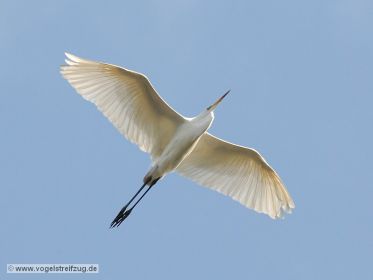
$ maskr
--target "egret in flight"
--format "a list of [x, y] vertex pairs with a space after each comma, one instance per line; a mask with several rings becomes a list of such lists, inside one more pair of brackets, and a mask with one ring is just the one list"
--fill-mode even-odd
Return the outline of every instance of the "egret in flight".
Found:
[[167, 174], [174, 171], [202, 185], [229, 196], [249, 208], [268, 215], [274, 219], [282, 217], [284, 213], [290, 213], [295, 206], [292, 199], [278, 175], [258, 152], [252, 149], [230, 143], [212, 135], [208, 131], [214, 119], [214, 111], [229, 91], [195, 117], [191, 118], [184, 117], [171, 108], [158, 94], [146, 76], [142, 74], [114, 65], [88, 60], [66, 53], [66, 65], [61, 66], [61, 74], [76, 90], [83, 98], [95, 104], [98, 108], [127, 139], [136, 144], [141, 150], [150, 154], [152, 163], [151, 167], [143, 179], [143, 185], [122, 209], [112, 222], [110, 227], [117, 227], [128, 217], [134, 208], [156, 183]]

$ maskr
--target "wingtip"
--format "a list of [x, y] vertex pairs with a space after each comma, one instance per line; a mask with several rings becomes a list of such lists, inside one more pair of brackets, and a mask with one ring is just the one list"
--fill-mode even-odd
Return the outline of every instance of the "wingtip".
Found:
[[77, 57], [74, 55], [68, 52], [64, 52], [65, 55], [69, 60], [73, 61], [77, 61]]
[[67, 52], [64, 52], [64, 54], [66, 58], [64, 60], [67, 66], [68, 65], [73, 65], [75, 61], [74, 61], [73, 57], [74, 57], [73, 55]]
[[67, 58], [68, 59], [72, 61], [73, 62], [77, 63], [81, 62], [85, 62], [85, 59], [83, 59], [79, 57], [68, 52], [66, 52], [64, 53]]
[[64, 52], [64, 54], [66, 58], [70, 58], [72, 55], [72, 54], [68, 52]]

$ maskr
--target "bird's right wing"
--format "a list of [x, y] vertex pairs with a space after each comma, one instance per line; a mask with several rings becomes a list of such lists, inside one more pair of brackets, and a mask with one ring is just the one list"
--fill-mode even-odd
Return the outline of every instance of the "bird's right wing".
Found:
[[267, 214], [273, 219], [282, 217], [285, 212], [290, 213], [295, 206], [291, 198], [281, 180], [277, 174], [257, 151], [230, 143], [222, 140], [206, 132], [200, 139], [195, 148], [181, 163], [176, 170], [182, 175], [204, 186], [208, 187], [231, 197], [247, 207], [253, 209], [258, 212]]
[[152, 158], [158, 157], [172, 137], [177, 127], [185, 121], [183, 117], [171, 108], [157, 93], [147, 78], [143, 75], [114, 65], [86, 60], [67, 53], [66, 65], [61, 66], [61, 72], [63, 76], [76, 90], [85, 99], [95, 104], [98, 108], [126, 138], [138, 145], [140, 149], [151, 154]]

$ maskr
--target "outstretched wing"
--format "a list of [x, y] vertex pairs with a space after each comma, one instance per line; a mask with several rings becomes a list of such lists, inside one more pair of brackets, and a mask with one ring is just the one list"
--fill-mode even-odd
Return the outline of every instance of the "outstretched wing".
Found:
[[187, 158], [177, 167], [176, 171], [182, 175], [202, 185], [229, 196], [238, 201], [242, 204], [260, 213], [264, 213], [268, 215], [273, 219], [282, 217], [284, 212], [291, 213], [291, 209], [295, 207], [291, 198], [276, 172], [272, 169], [260, 154], [255, 150], [233, 144], [222, 140], [206, 132], [201, 138], [195, 148]]
[[86, 60], [67, 53], [66, 65], [61, 66], [61, 73], [66, 80], [71, 84], [82, 97], [95, 104], [98, 108], [128, 140], [138, 145], [140, 149], [151, 154], [152, 158], [157, 158], [161, 153], [174, 134], [177, 127], [185, 121], [184, 117], [179, 114], [175, 111], [160, 97], [152, 86], [149, 80], [143, 75], [114, 65]]

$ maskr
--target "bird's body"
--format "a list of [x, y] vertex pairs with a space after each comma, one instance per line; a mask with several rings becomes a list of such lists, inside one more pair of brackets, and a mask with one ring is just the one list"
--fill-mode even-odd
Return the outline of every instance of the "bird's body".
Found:
[[208, 129], [212, 123], [214, 117], [212, 112], [205, 111], [193, 118], [185, 119], [185, 122], [178, 127], [170, 141], [165, 147], [162, 153], [158, 158], [154, 158], [151, 168], [144, 178], [144, 182], [153, 182], [148, 178], [154, 179], [161, 178], [171, 171], [175, 170], [180, 163], [191, 153], [196, 146], [200, 138]]
[[[61, 67], [61, 73], [83, 98], [95, 104], [99, 109], [127, 139], [136, 144], [141, 150], [150, 154], [152, 161], [152, 166], [143, 179], [144, 184], [131, 200], [123, 208], [113, 222], [111, 226], [118, 226], [130, 214], [132, 210], [156, 182], [168, 173], [174, 171], [198, 183], [231, 197], [247, 207], [251, 208], [258, 212], [267, 214], [272, 218], [282, 217], [285, 212], [290, 213], [295, 206], [280, 178], [259, 153], [252, 149], [230, 143], [213, 136], [207, 132], [214, 119], [214, 110], [223, 99], [229, 91], [194, 118], [188, 118], [184, 117], [171, 108], [157, 93], [147, 78], [143, 75], [114, 65], [82, 59], [67, 53], [66, 65]], [[128, 211], [127, 208], [147, 184], [149, 187]]]

